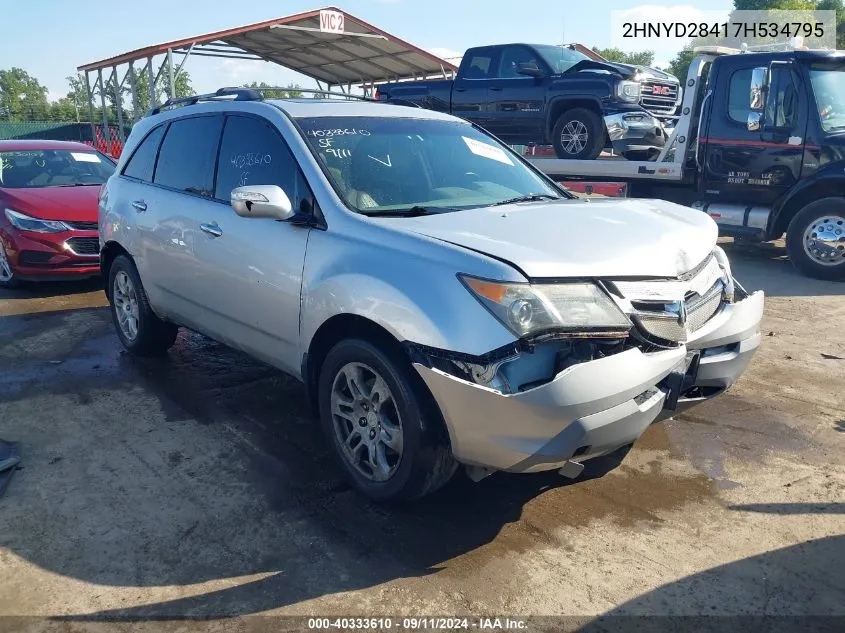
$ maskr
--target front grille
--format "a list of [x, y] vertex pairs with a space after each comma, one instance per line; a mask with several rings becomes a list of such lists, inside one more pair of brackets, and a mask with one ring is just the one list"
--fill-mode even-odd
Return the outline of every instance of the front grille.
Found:
[[638, 301], [631, 302], [636, 311], [633, 317], [643, 331], [652, 336], [666, 341], [681, 342], [688, 340], [689, 336], [700, 329], [718, 312], [723, 300], [724, 285], [720, 278], [702, 294], [690, 293], [682, 300], [673, 302]]
[[614, 284], [619, 293], [630, 300], [633, 310], [632, 317], [643, 335], [663, 341], [680, 342], [688, 340], [691, 335], [703, 327], [719, 310], [723, 303], [724, 286], [722, 270], [714, 256], [710, 255], [700, 264], [676, 279], [657, 281], [619, 281]]
[[676, 107], [676, 103], [680, 89], [677, 84], [661, 81], [649, 80], [643, 82], [640, 87], [640, 105], [646, 110], [655, 115], [673, 115]]
[[698, 331], [702, 327], [713, 317], [720, 307], [722, 302], [724, 286], [721, 281], [717, 281], [713, 286], [704, 296], [695, 296], [687, 301], [687, 330], [691, 333]]
[[99, 238], [95, 237], [76, 237], [68, 239], [65, 243], [74, 253], [80, 255], [99, 255]]
[[73, 222], [63, 221], [69, 228], [73, 230], [86, 231], [98, 231], [98, 222]]

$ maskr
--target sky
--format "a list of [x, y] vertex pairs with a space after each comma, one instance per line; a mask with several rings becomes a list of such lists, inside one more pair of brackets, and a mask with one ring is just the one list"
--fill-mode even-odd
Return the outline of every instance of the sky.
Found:
[[[319, 0], [146, 0], [142, 1], [98, 0], [71, 2], [64, 0], [29, 0], [25, 2], [5, 1], [0, 9], [0, 68], [22, 67], [48, 88], [51, 101], [65, 95], [68, 89], [65, 77], [76, 72], [76, 66], [154, 44], [329, 6]], [[575, 42], [604, 48], [616, 43], [611, 26], [626, 15], [653, 21], [692, 21], [707, 11], [708, 18], [717, 10], [726, 16], [733, 3], [729, 0], [524, 0], [514, 2], [467, 0], [336, 0], [335, 6], [413, 44], [444, 57], [458, 56], [470, 46], [512, 42], [552, 43]], [[253, 81], [264, 81], [271, 85], [285, 85], [293, 81], [308, 89], [316, 87], [312, 79], [264, 62], [195, 57], [186, 63], [195, 90], [206, 93], [224, 85], [237, 85]], [[627, 50], [655, 49], [657, 65], [666, 65], [680, 47], [679, 41], [668, 40], [628, 46]]]

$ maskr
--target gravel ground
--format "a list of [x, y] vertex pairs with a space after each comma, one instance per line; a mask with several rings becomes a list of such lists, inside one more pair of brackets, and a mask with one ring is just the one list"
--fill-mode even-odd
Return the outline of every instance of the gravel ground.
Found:
[[673, 420], [651, 426], [619, 468], [603, 474], [601, 463], [588, 469], [586, 477], [572, 483], [555, 475], [495, 475], [475, 485], [460, 475], [441, 492], [407, 507], [388, 509], [368, 503], [343, 483], [305, 407], [302, 387], [280, 373], [198, 335], [183, 332], [167, 359], [144, 361], [127, 356], [119, 346], [97, 283], [0, 292], [0, 436], [19, 443], [23, 461], [0, 505], [0, 615], [140, 618], [266, 614], [321, 615], [473, 614], [532, 615], [845, 615], [845, 285], [803, 279], [785, 260], [782, 245], [727, 246], [738, 278], [750, 289], [763, 288], [767, 294], [763, 345], [747, 374], [728, 394]]

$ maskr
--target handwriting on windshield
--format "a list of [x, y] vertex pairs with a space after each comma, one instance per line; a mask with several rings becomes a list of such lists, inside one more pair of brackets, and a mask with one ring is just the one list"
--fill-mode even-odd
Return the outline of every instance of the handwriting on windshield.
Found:
[[308, 130], [307, 135], [318, 138], [341, 136], [352, 136], [357, 135], [366, 136], [370, 136], [371, 132], [365, 129], [345, 128], [338, 128], [336, 129], [324, 129]]

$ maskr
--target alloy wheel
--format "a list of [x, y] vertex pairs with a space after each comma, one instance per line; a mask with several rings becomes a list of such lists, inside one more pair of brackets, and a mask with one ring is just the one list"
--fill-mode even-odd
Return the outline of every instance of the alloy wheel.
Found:
[[331, 412], [334, 431], [344, 459], [362, 476], [374, 482], [382, 482], [390, 479], [399, 467], [403, 450], [403, 436], [402, 423], [393, 394], [382, 376], [371, 367], [362, 363], [352, 362], [343, 366], [335, 375], [331, 392]]
[[573, 120], [566, 123], [561, 131], [560, 137], [561, 145], [566, 153], [571, 154], [577, 154], [584, 150], [587, 144], [589, 135], [586, 125], [581, 120]]
[[845, 265], [845, 217], [831, 215], [820, 217], [812, 221], [804, 232], [803, 247], [808, 257], [816, 263], [825, 266]]
[[113, 305], [121, 331], [128, 341], [133, 341], [138, 337], [139, 319], [139, 309], [136, 290], [130, 277], [122, 270], [115, 275], [113, 291]]
[[4, 283], [11, 281], [13, 274], [2, 240], [0, 240], [0, 282]]

